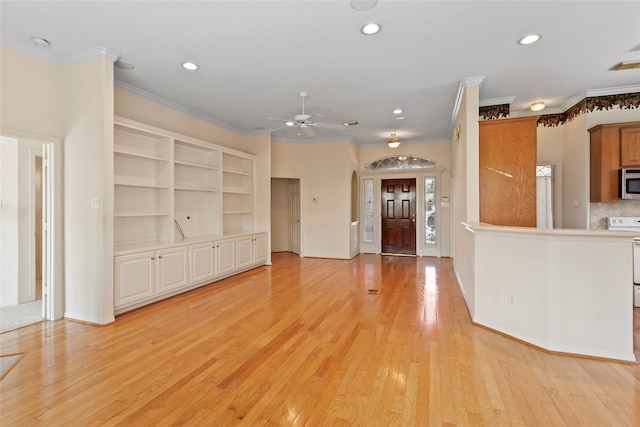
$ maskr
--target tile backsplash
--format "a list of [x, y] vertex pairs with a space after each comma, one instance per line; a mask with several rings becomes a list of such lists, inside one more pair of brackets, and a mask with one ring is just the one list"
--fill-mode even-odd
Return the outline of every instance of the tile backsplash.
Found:
[[624, 217], [640, 217], [640, 200], [621, 200], [616, 203], [590, 203], [590, 229], [607, 229], [607, 218], [611, 216]]

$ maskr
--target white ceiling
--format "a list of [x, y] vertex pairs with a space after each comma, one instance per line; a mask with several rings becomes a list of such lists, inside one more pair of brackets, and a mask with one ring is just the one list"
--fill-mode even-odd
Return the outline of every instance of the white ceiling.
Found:
[[[300, 91], [308, 91], [307, 113], [325, 115], [312, 117], [317, 121], [332, 123], [357, 120], [359, 125], [339, 130], [319, 129], [315, 138], [298, 135], [297, 129], [287, 128], [274, 132], [274, 139], [306, 141], [352, 138], [358, 144], [383, 144], [394, 129], [403, 141], [425, 142], [448, 139], [460, 84], [468, 78], [483, 76], [479, 95], [486, 104], [498, 98], [513, 97], [511, 112], [526, 111], [532, 101], [545, 100], [549, 112], [559, 112], [571, 102], [599, 88], [605, 93], [627, 92], [640, 84], [640, 70], [608, 71], [620, 60], [640, 59], [640, 1], [410, 1], [382, 0], [369, 11], [355, 11], [348, 1], [190, 1], [159, 2], [75, 1], [0, 1], [2, 42], [61, 62], [94, 47], [105, 47], [136, 67], [131, 72], [115, 68], [117, 85], [159, 97], [192, 113], [243, 134], [260, 133], [283, 124], [268, 117], [288, 119], [301, 112]], [[382, 24], [382, 32], [371, 37], [360, 34], [360, 27], [372, 20]], [[529, 33], [541, 33], [542, 39], [532, 46], [519, 46], [516, 40]], [[34, 36], [50, 40], [50, 49], [36, 48], [29, 40]], [[200, 65], [199, 71], [187, 72], [179, 66], [187, 59]], [[406, 120], [395, 120], [391, 110], [402, 107]]]

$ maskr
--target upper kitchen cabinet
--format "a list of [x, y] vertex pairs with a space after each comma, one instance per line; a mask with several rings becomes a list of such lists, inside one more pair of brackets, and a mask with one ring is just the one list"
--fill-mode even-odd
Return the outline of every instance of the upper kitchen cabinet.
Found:
[[629, 167], [640, 167], [640, 122], [604, 124], [595, 126], [588, 130], [590, 134], [590, 196], [591, 202], [617, 202], [619, 191], [618, 173], [620, 168]]
[[640, 124], [633, 126], [620, 128], [620, 161], [622, 167], [640, 167]]
[[527, 117], [481, 121], [479, 125], [479, 151], [480, 221], [492, 225], [536, 227], [536, 200], [537, 116]]

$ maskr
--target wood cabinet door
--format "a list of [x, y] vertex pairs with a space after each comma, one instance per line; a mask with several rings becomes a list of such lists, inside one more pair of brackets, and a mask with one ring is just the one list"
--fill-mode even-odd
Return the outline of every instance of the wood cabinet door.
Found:
[[416, 255], [416, 179], [391, 179], [382, 181], [381, 195], [382, 199], [382, 237], [381, 248], [383, 253], [406, 254]]
[[634, 127], [624, 128], [624, 127], [620, 129], [620, 159], [622, 167], [640, 167], [640, 127]]
[[479, 190], [480, 221], [492, 225], [536, 227], [536, 197], [537, 117], [522, 118], [481, 121], [479, 128]]

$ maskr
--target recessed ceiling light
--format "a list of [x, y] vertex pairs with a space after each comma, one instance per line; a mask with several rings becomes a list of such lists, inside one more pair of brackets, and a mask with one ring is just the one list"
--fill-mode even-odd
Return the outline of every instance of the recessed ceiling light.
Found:
[[286, 124], [284, 125], [289, 126], [294, 126], [294, 122], [290, 121], [288, 121], [284, 123]]
[[403, 110], [401, 109], [394, 109], [393, 112], [395, 114], [399, 114], [403, 112]]
[[43, 38], [37, 37], [31, 37], [31, 40], [34, 45], [38, 47], [45, 48], [51, 47], [50, 46], [50, 42], [47, 40]]
[[532, 44], [540, 40], [541, 36], [537, 34], [532, 34], [524, 37], [518, 41], [518, 44], [523, 45], [527, 45]]
[[395, 119], [398, 120], [404, 120], [407, 118], [404, 116], [396, 116]]
[[381, 30], [381, 25], [376, 23], [370, 23], [365, 25], [361, 28], [361, 32], [366, 35], [373, 35], [377, 33]]
[[545, 107], [545, 103], [541, 101], [539, 101], [531, 104], [530, 109], [533, 111], [540, 111], [544, 109]]
[[352, 126], [358, 125], [360, 123], [357, 121], [353, 121], [349, 122], [344, 122], [343, 125], [347, 127]]
[[196, 64], [191, 62], [184, 62], [183, 64], [182, 62], [182, 67], [187, 70], [192, 71], [196, 70], [200, 67]]

